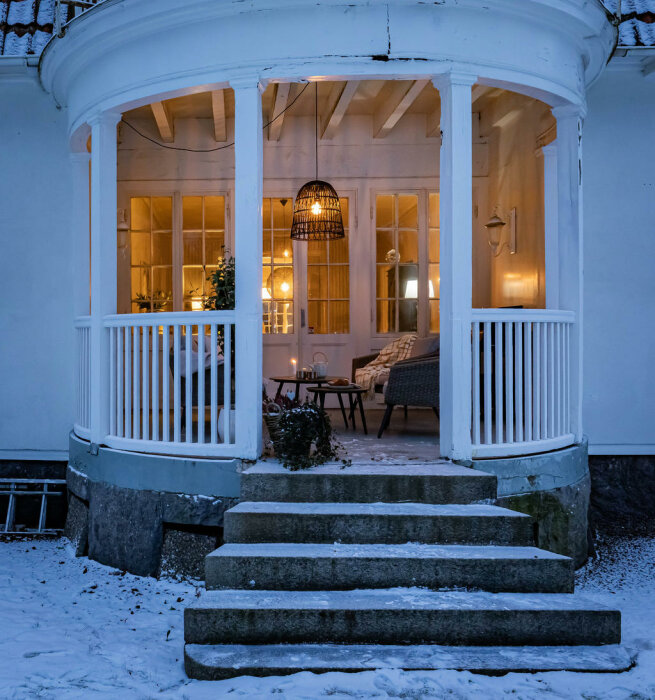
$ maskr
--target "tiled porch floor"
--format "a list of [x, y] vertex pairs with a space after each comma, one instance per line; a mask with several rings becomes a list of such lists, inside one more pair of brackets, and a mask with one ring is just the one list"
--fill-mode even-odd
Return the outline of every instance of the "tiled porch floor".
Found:
[[345, 429], [340, 409], [328, 409], [334, 431], [345, 449], [345, 457], [355, 463], [378, 462], [384, 463], [413, 461], [430, 462], [439, 458], [439, 444], [438, 421], [431, 409], [408, 409], [408, 416], [406, 420], [401, 406], [394, 410], [390, 425], [379, 440], [377, 434], [384, 412], [384, 408], [367, 408], [365, 412], [368, 431], [368, 435], [364, 434], [358, 412], [356, 419], [357, 430]]

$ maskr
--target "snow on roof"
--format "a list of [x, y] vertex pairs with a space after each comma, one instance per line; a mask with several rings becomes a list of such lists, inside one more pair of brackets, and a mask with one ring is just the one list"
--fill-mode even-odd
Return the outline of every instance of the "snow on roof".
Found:
[[[55, 14], [55, 0], [0, 0], [0, 55], [11, 56], [39, 55], [52, 34]], [[619, 45], [627, 47], [642, 46], [655, 47], [655, 0], [620, 0], [620, 8], [622, 19], [619, 28]], [[62, 4], [62, 23], [73, 17], [73, 5]], [[619, 0], [603, 0], [604, 4], [610, 12], [616, 14], [618, 10]]]
[[[55, 0], [0, 0], [0, 55], [13, 56], [38, 55], [52, 35], [55, 12]], [[62, 5], [62, 21], [66, 21], [73, 16], [71, 5]]]
[[[655, 47], [655, 0], [620, 0], [621, 22], [619, 26], [619, 46], [630, 47], [640, 46]], [[619, 0], [602, 0], [608, 10], [614, 14], [618, 13], [619, 5]]]

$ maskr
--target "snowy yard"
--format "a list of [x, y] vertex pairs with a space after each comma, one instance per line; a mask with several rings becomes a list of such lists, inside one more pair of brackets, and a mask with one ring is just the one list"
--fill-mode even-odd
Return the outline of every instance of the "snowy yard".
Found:
[[215, 683], [188, 681], [183, 670], [183, 608], [201, 590], [189, 584], [138, 578], [71, 555], [64, 540], [0, 542], [0, 619], [3, 631], [0, 641], [0, 698], [210, 698], [225, 697], [342, 698], [567, 698], [655, 699], [655, 539], [615, 539], [599, 549], [599, 557], [577, 576], [577, 589], [599, 602], [622, 609], [624, 645], [639, 651], [637, 666], [629, 672], [615, 675], [562, 673], [510, 674], [499, 678], [460, 672], [368, 672], [354, 675], [334, 673], [316, 676], [305, 672], [294, 676], [259, 679], [246, 677]]

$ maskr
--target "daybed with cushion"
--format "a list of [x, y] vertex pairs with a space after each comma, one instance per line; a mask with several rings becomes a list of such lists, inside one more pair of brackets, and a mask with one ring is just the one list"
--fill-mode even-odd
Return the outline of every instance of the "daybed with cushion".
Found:
[[[375, 383], [375, 393], [382, 393], [387, 407], [378, 432], [378, 439], [388, 426], [394, 406], [419, 406], [432, 408], [438, 418], [439, 414], [439, 336], [424, 338], [416, 338], [409, 357], [394, 364], [388, 369], [388, 379], [386, 372], [381, 372]], [[356, 370], [364, 367], [377, 358], [378, 353], [370, 355], [354, 358], [352, 362], [352, 382], [356, 377]]]

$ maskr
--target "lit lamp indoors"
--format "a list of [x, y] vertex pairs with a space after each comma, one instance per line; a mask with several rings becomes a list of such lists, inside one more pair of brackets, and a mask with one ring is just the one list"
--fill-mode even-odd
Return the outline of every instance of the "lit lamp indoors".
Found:
[[506, 222], [501, 219], [496, 210], [485, 225], [488, 233], [488, 242], [494, 257], [498, 257], [502, 251], [503, 247], [506, 245], [511, 255], [516, 254], [516, 208], [512, 208], [509, 214], [510, 226], [510, 241], [502, 241], [503, 233]]
[[292, 226], [290, 237], [295, 240], [326, 240], [343, 238], [345, 237], [339, 198], [334, 188], [328, 183], [318, 179], [318, 83], [315, 84], [315, 179], [304, 184], [300, 189], [295, 200]]
[[[406, 283], [404, 294], [404, 299], [418, 299], [418, 279], [409, 279]], [[429, 288], [429, 297], [434, 299], [434, 286], [432, 280], [428, 280]]]

